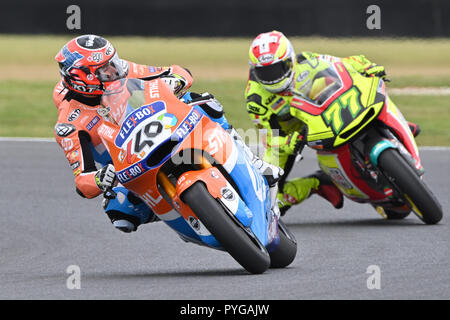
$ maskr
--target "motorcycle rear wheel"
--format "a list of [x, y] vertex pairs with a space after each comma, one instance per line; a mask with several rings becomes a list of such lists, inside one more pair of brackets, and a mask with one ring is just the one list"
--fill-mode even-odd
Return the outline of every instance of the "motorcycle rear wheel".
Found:
[[197, 182], [182, 194], [183, 201], [189, 206], [199, 219], [227, 252], [242, 266], [249, 272], [255, 274], [260, 274], [266, 271], [270, 265], [270, 256], [266, 249], [261, 243], [257, 243], [258, 239], [252, 239], [237, 222], [233, 221], [233, 218], [228, 215], [223, 208], [209, 193], [205, 185], [201, 182]]
[[441, 220], [443, 215], [442, 208], [435, 196], [431, 191], [396, 149], [387, 149], [381, 153], [378, 160], [379, 166], [384, 172], [402, 192], [405, 199], [419, 218], [427, 224], [436, 224]]
[[289, 232], [289, 231], [282, 220], [279, 220], [278, 225], [280, 243], [274, 251], [269, 253], [271, 260], [270, 268], [284, 268], [291, 264], [294, 260], [296, 256], [297, 252], [297, 242], [293, 234]]

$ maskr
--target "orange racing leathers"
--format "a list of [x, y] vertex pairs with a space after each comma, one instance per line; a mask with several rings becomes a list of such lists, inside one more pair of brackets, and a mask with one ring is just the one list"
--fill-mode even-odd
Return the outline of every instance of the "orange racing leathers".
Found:
[[[58, 118], [55, 128], [55, 137], [57, 142], [63, 150], [75, 177], [76, 191], [82, 196], [88, 198], [94, 198], [102, 193], [95, 180], [95, 175], [97, 171], [96, 162], [103, 166], [113, 162], [110, 157], [97, 132], [97, 128], [99, 127], [103, 120], [100, 104], [101, 96], [88, 97], [71, 91], [64, 87], [61, 80], [55, 87], [53, 93], [53, 99], [58, 111]], [[179, 79], [185, 84], [183, 89], [187, 89], [192, 85], [193, 79], [189, 71], [179, 66], [175, 65], [168, 67], [157, 67], [142, 65], [127, 61], [128, 65], [128, 78], [137, 78], [145, 80], [151, 80], [155, 78], [171, 76]]]

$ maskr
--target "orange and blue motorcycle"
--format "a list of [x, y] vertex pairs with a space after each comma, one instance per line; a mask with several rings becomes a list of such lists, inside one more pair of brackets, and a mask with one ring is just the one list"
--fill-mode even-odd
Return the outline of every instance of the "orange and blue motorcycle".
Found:
[[250, 273], [262, 273], [270, 267], [281, 268], [291, 264], [297, 253], [297, 242], [272, 208], [271, 198], [267, 182], [262, 174], [253, 167], [246, 153], [222, 127], [205, 115], [201, 108], [194, 103], [189, 105], [177, 98], [162, 80], [145, 81], [134, 79], [125, 79], [111, 84], [102, 99], [105, 121], [97, 130], [113, 161], [119, 182], [149, 206], [157, 216], [186, 241], [226, 251]]

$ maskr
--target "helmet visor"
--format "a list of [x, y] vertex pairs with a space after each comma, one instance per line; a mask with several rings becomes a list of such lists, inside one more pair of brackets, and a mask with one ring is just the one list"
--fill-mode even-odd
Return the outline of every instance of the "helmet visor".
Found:
[[126, 71], [123, 66], [122, 61], [118, 56], [116, 52], [113, 57], [105, 64], [97, 69], [95, 72], [95, 74], [100, 81], [103, 82], [109, 82], [117, 80], [122, 78], [126, 76]]
[[281, 81], [290, 75], [292, 67], [292, 62], [291, 58], [286, 60], [277, 62], [277, 63], [267, 66], [259, 67], [255, 67], [255, 74], [258, 80], [263, 84], [273, 84], [277, 83]]

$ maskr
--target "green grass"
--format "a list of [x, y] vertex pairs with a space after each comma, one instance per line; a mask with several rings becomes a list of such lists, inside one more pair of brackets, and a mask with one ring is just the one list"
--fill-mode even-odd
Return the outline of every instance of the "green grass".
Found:
[[[179, 64], [190, 69], [195, 79], [193, 90], [199, 92], [207, 91], [215, 95], [224, 105], [228, 119], [235, 127], [250, 128], [252, 124], [245, 110], [243, 93], [248, 73], [248, 49], [252, 38], [224, 39], [190, 38], [176, 39], [133, 37], [111, 37], [110, 39], [117, 48], [121, 57], [138, 63], [167, 66], [173, 64]], [[52, 36], [10, 36], [0, 35], [0, 48], [9, 48], [0, 52], [0, 132], [0, 136], [52, 137], [57, 114], [51, 97], [53, 88], [58, 79], [58, 74], [54, 56], [70, 37]], [[301, 38], [290, 38], [297, 51], [304, 50], [342, 56], [364, 53], [369, 59], [386, 66], [389, 77], [392, 81], [388, 87], [417, 86], [421, 87], [450, 86], [450, 39], [432, 39], [428, 40], [406, 39], [367, 39], [361, 38], [335, 39], [311, 37]], [[450, 97], [446, 96], [392, 96], [408, 120], [419, 123], [422, 128], [422, 133], [418, 140], [419, 145], [450, 145]]]
[[239, 128], [247, 129], [253, 126], [253, 125], [247, 113], [244, 97], [244, 91], [246, 84], [246, 79], [242, 80], [233, 80], [209, 81], [201, 80], [194, 84], [191, 91], [200, 92], [208, 92], [214, 95], [223, 105], [226, 113], [226, 117], [233, 126]]
[[392, 100], [402, 112], [405, 118], [408, 120], [419, 124], [421, 128], [421, 133], [417, 138], [417, 145], [437, 146], [450, 145], [450, 96], [399, 96], [391, 95]]
[[7, 80], [0, 82], [0, 136], [5, 136], [12, 137], [16, 136], [35, 137], [48, 137], [53, 136], [53, 128], [56, 122], [57, 116], [57, 110], [54, 105], [52, 99], [52, 91], [55, 83], [49, 82], [37, 82], [29, 81]]

